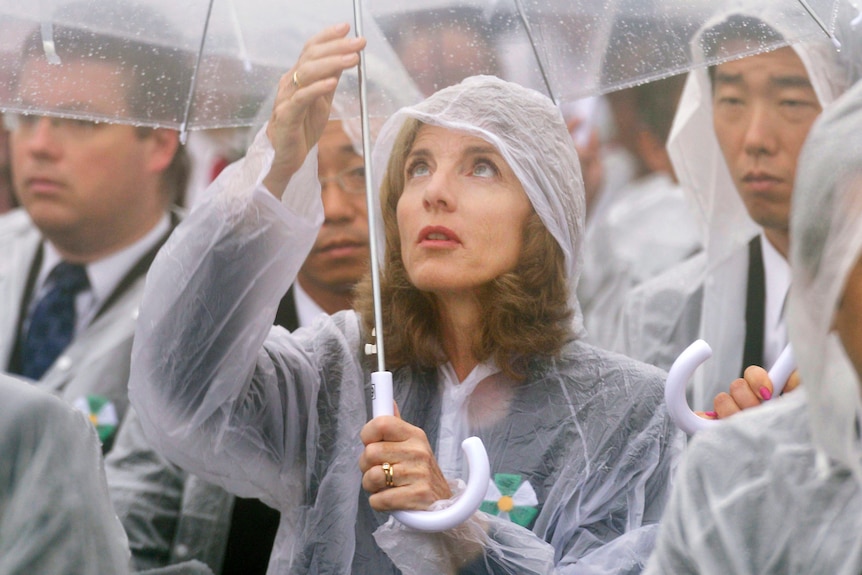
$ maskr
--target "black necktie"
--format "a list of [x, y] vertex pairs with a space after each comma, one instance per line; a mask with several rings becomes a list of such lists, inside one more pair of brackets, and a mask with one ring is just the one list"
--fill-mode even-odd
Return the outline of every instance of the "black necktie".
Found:
[[88, 287], [89, 283], [84, 266], [61, 261], [50, 273], [47, 280], [48, 290], [34, 308], [26, 333], [21, 333], [20, 348], [19, 374], [35, 380], [39, 380], [72, 340], [76, 321], [75, 304], [76, 295]]
[[764, 366], [763, 356], [766, 290], [765, 289], [765, 273], [761, 248], [760, 237], [756, 235], [749, 244], [749, 260], [746, 305], [746, 333], [744, 345], [744, 353], [741, 374], [750, 365]]

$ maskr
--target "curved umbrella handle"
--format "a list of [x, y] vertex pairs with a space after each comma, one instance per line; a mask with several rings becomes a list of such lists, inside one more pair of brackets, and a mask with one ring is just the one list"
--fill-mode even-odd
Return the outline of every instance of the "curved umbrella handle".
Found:
[[[417, 530], [427, 532], [437, 532], [450, 529], [464, 522], [478, 510], [487, 492], [490, 476], [490, 466], [487, 453], [481, 440], [477, 437], [469, 437], [462, 442], [461, 446], [469, 466], [469, 478], [465, 489], [448, 508], [435, 511], [396, 511], [391, 514], [403, 524]], [[372, 409], [374, 417], [394, 414], [393, 406], [392, 373], [387, 371], [372, 372]]]
[[[665, 389], [665, 398], [669, 414], [678, 427], [690, 435], [719, 423], [721, 420], [713, 420], [700, 417], [693, 412], [688, 405], [686, 398], [686, 387], [696, 368], [712, 356], [712, 351], [709, 345], [703, 340], [699, 339], [694, 342], [682, 352], [674, 362], [668, 373]], [[770, 379], [773, 383], [773, 397], [779, 396], [796, 366], [791, 346], [789, 343], [782, 352], [768, 373]]]

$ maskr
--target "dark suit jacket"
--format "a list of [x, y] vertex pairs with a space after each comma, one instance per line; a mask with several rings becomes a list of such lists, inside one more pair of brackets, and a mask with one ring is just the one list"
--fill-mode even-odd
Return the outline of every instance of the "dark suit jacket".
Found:
[[[232, 513], [224, 563], [222, 569], [222, 575], [264, 575], [274, 542], [281, 514], [258, 500], [236, 497]], [[292, 331], [299, 327], [298, 317], [292, 286], [280, 301], [273, 324], [278, 325]]]
[[299, 323], [295, 300], [293, 295], [294, 289], [292, 285], [281, 300], [275, 316], [274, 325], [278, 325], [283, 327], [290, 331], [294, 331], [299, 327]]

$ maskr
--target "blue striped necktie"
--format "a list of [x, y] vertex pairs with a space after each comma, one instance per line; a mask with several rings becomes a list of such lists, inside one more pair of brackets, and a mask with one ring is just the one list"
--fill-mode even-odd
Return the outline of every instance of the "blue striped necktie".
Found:
[[26, 333], [22, 334], [20, 345], [20, 374], [36, 381], [43, 375], [70, 343], [74, 335], [76, 318], [75, 301], [77, 294], [89, 287], [89, 282], [83, 265], [61, 262], [50, 273], [46, 283], [50, 287], [34, 308]]

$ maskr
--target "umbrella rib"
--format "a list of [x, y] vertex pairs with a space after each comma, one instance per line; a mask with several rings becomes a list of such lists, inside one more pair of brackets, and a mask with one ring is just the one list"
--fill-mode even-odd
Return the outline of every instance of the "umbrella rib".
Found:
[[61, 65], [61, 60], [57, 53], [53, 36], [53, 23], [48, 21], [42, 21], [41, 26], [42, 47], [47, 60], [50, 64], [57, 65]]
[[251, 72], [252, 66], [248, 53], [246, 42], [234, 0], [229, 0], [228, 4], [229, 8], [231, 22], [233, 26], [237, 39], [239, 51], [239, 56], [242, 61], [245, 72]]
[[521, 0], [513, 0], [520, 19], [524, 26], [531, 48], [536, 59], [540, 74], [550, 97], [557, 106], [559, 103], [552, 89], [548, 73], [540, 54], [532, 30], [532, 28], [526, 16]]
[[[369, 117], [367, 101], [366, 62], [364, 51], [360, 56], [358, 71], [359, 95], [363, 155], [365, 167], [366, 196], [369, 232], [369, 244], [375, 328], [375, 338], [376, 352], [379, 372], [386, 372], [383, 336], [383, 325], [381, 304], [380, 273], [377, 237], [376, 199], [373, 183], [371, 160], [371, 147]], [[355, 31], [357, 36], [363, 36], [362, 24], [363, 20], [361, 0], [353, 0]]]
[[804, 8], [809, 15], [832, 42], [835, 46], [835, 47], [840, 49], [841, 46], [839, 41], [826, 25], [816, 12], [812, 9], [807, 0], [797, 0], [800, 5]]
[[212, 12], [214, 0], [210, 0], [208, 6], [202, 34], [199, 47], [191, 77], [189, 91], [186, 102], [183, 118], [180, 127], [180, 138], [182, 143], [186, 142], [188, 130], [188, 124], [193, 104], [194, 94], [195, 93], [198, 74], [203, 56], [203, 52], [206, 41], [207, 34]]

